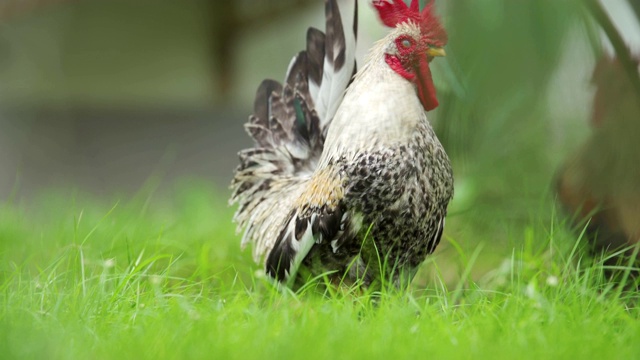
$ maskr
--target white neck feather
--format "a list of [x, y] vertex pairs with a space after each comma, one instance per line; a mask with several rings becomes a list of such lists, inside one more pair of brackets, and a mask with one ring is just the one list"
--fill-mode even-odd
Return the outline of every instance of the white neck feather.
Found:
[[390, 43], [393, 43], [392, 33], [374, 46], [370, 52], [366, 63], [356, 74], [353, 82], [346, 91], [345, 96], [329, 128], [322, 157], [321, 164], [337, 156], [351, 153], [354, 154], [365, 149], [385, 146], [404, 141], [412, 135], [417, 124], [427, 121], [425, 112], [418, 98], [415, 85], [392, 70], [385, 61], [384, 55]]

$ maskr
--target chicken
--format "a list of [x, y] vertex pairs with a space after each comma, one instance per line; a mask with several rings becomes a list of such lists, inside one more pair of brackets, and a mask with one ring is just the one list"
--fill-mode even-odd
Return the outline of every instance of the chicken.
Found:
[[[559, 201], [567, 212], [575, 217], [574, 224], [580, 232], [584, 228], [596, 254], [606, 251], [610, 252], [627, 248], [626, 255], [632, 255], [633, 249], [629, 247], [640, 242], [640, 169], [640, 151], [637, 146], [637, 135], [640, 131], [640, 102], [627, 73], [618, 59], [611, 59], [605, 56], [598, 63], [594, 71], [593, 80], [596, 87], [591, 120], [592, 134], [587, 140], [559, 169], [556, 186]], [[620, 261], [619, 257], [609, 258], [608, 264], [614, 264]], [[640, 59], [635, 59], [636, 67], [640, 72]]]
[[442, 236], [448, 204], [453, 195], [453, 176], [450, 161], [427, 119], [426, 112], [439, 106], [429, 64], [434, 57], [443, 56], [448, 36], [433, 11], [433, 1], [420, 12], [418, 0], [413, 0], [409, 7], [401, 0], [371, 2], [382, 21], [393, 30], [371, 49], [365, 64], [357, 73], [354, 54], [357, 31], [357, 2], [354, 6], [352, 26], [348, 26], [349, 18], [342, 15], [335, 0], [325, 0], [326, 34], [314, 28], [307, 30], [307, 49], [299, 53], [291, 62], [283, 85], [266, 79], [257, 91], [253, 114], [245, 126], [256, 146], [239, 152], [240, 163], [232, 183], [233, 194], [230, 203], [240, 203], [235, 217], [239, 230], [245, 229], [242, 246], [252, 243], [255, 261], [263, 261], [266, 273], [277, 281], [294, 285], [314, 276], [325, 275], [333, 282], [366, 286], [388, 283], [399, 286], [409, 283], [426, 256], [434, 251]]

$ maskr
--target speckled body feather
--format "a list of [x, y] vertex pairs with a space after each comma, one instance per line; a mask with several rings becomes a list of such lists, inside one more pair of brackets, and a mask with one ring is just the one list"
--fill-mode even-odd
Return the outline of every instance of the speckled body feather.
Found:
[[[325, 57], [323, 81], [329, 79], [334, 92], [338, 81], [347, 91], [324, 105], [337, 109], [333, 115], [326, 111], [321, 118], [314, 107], [327, 85], [322, 83], [315, 97], [296, 83], [301, 92], [298, 98], [307, 100], [293, 118], [268, 136], [254, 135], [258, 147], [241, 152], [241, 163], [233, 183], [235, 190], [232, 199], [241, 203], [235, 219], [246, 229], [243, 243], [253, 242], [256, 260], [264, 259], [266, 273], [280, 281], [301, 279], [326, 273], [337, 280], [360, 281], [366, 286], [383, 277], [398, 285], [411, 279], [420, 264], [438, 245], [443, 231], [447, 205], [453, 194], [453, 179], [449, 159], [434, 133], [416, 93], [416, 86], [392, 70], [384, 60], [395, 37], [401, 34], [419, 33], [419, 27], [410, 23], [402, 23], [372, 50], [364, 67], [346, 81], [334, 72], [344, 70], [328, 67]], [[279, 142], [265, 142], [264, 138], [273, 139], [280, 132], [292, 134]], [[353, 63], [353, 52], [346, 47], [346, 64]], [[327, 0], [328, 9], [335, 6], [335, 1]], [[342, 43], [355, 45], [355, 38]], [[334, 26], [328, 19], [327, 28]]]
[[362, 280], [366, 286], [381, 274], [380, 264], [384, 262], [383, 271], [388, 279], [397, 284], [411, 279], [420, 264], [437, 246], [442, 235], [447, 205], [452, 193], [452, 181], [451, 170], [447, 156], [427, 122], [416, 125], [415, 134], [405, 143], [389, 144], [382, 146], [373, 146], [351, 156], [343, 155], [329, 161], [327, 167], [336, 169], [338, 176], [334, 182], [341, 184], [342, 199], [335, 205], [306, 208], [298, 215], [298, 219], [309, 219], [313, 214], [332, 209], [343, 222], [330, 228], [342, 230], [340, 234], [326, 233], [322, 237], [333, 240], [317, 243], [302, 262], [310, 272], [311, 277], [327, 271], [333, 271], [340, 276], [347, 274], [345, 279], [351, 282]]

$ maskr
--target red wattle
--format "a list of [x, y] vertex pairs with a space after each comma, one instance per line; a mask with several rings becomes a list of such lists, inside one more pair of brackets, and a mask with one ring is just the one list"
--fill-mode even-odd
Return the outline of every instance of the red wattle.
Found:
[[417, 68], [414, 73], [407, 70], [396, 56], [385, 54], [385, 60], [391, 69], [406, 79], [416, 83], [418, 91], [418, 96], [425, 110], [428, 111], [435, 109], [438, 105], [438, 101], [436, 96], [436, 92], [427, 58], [420, 59]]
[[390, 68], [403, 77], [412, 82], [415, 78], [415, 74], [406, 70], [398, 57], [393, 55], [385, 54], [385, 59], [386, 63], [390, 66]]
[[418, 95], [421, 102], [425, 110], [428, 111], [435, 109], [438, 105], [438, 101], [436, 95], [436, 91], [435, 86], [433, 82], [432, 75], [429, 66], [428, 60], [425, 57], [419, 60], [418, 71], [416, 71], [418, 77], [417, 81]]

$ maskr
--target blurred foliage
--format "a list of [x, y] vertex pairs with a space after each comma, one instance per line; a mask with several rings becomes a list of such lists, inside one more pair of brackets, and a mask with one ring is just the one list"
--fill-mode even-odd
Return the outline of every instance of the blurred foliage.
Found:
[[487, 226], [501, 226], [499, 219], [509, 221], [526, 219], [547, 195], [555, 166], [559, 158], [554, 142], [554, 119], [550, 118], [547, 98], [550, 83], [566, 50], [567, 36], [581, 21], [581, 4], [576, 1], [547, 1], [527, 0], [517, 1], [489, 0], [483, 1], [462, 0], [446, 3], [446, 20], [449, 36], [447, 63], [444, 67], [447, 89], [439, 92], [441, 106], [437, 111], [436, 129], [453, 160], [458, 181], [454, 211], [467, 211], [476, 212], [474, 219]]
[[468, 154], [471, 158], [488, 139], [497, 151], [504, 152], [515, 142], [526, 141], [544, 122], [546, 88], [564, 50], [563, 40], [576, 19], [576, 3], [572, 1], [555, 2], [525, 1], [514, 2], [499, 0], [482, 1], [462, 0], [451, 3], [447, 18], [450, 37], [448, 48], [448, 61], [457, 81], [441, 102], [439, 130], [443, 135], [443, 139], [456, 154]]

